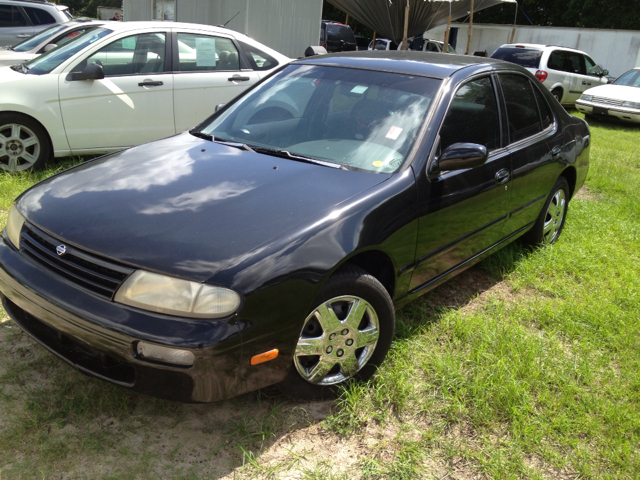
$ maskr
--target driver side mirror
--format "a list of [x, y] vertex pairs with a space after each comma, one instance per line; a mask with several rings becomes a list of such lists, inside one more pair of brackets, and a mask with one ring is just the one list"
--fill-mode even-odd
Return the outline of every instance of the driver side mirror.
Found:
[[51, 44], [47, 44], [44, 48], [44, 51], [45, 53], [57, 47], [57, 45], [52, 43]]
[[605, 70], [602, 71], [601, 76], [607, 76], [609, 75], [609, 71], [605, 69]]
[[431, 169], [433, 173], [444, 171], [460, 170], [482, 166], [486, 163], [488, 156], [487, 148], [482, 145], [470, 143], [455, 143], [446, 148], [433, 164]]
[[105, 79], [104, 71], [102, 66], [94, 63], [91, 63], [84, 68], [81, 72], [71, 72], [67, 77], [67, 81], [88, 80]]
[[215, 109], [214, 112], [217, 112], [223, 108], [227, 104], [222, 103], [215, 105]]

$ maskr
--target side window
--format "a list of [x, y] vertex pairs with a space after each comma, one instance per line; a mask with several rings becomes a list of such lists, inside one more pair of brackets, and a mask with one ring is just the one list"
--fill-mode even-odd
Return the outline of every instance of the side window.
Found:
[[500, 125], [496, 99], [492, 82], [490, 77], [484, 77], [467, 83], [458, 89], [448, 111], [440, 130], [440, 150], [444, 151], [447, 147], [455, 143], [473, 143], [485, 146], [489, 151], [494, 150], [500, 146]]
[[426, 50], [428, 51], [435, 52], [440, 52], [440, 50], [437, 45], [433, 42], [429, 42], [428, 41]]
[[589, 57], [585, 55], [584, 54], [584, 58], [586, 69], [586, 74], [589, 75], [595, 76], [599, 76], [602, 72], [599, 66]]
[[[569, 71], [565, 70], [564, 53], [565, 52], [557, 50], [552, 52], [551, 53], [549, 59], [547, 63], [548, 68], [561, 71]], [[566, 69], [570, 66], [566, 65]]]
[[535, 87], [533, 88], [538, 106], [540, 112], [542, 124], [542, 129], [544, 130], [554, 122], [554, 118], [549, 106], [540, 92], [538, 88]]
[[95, 63], [103, 66], [105, 76], [117, 76], [156, 73], [163, 72], [165, 63], [165, 33], [150, 33], [126, 37], [113, 42], [92, 55], [73, 70], [81, 71], [86, 64]]
[[584, 56], [582, 54], [574, 52], [567, 52], [571, 64], [571, 68], [570, 72], [580, 74], [586, 75], [586, 72]]
[[267, 53], [253, 46], [239, 41], [241, 47], [249, 61], [253, 70], [257, 70], [259, 71], [272, 69], [278, 65], [278, 61]]
[[19, 27], [26, 26], [27, 22], [18, 7], [6, 5], [0, 5], [0, 27]]
[[205, 71], [226, 71], [239, 70], [239, 58], [237, 49], [231, 40], [225, 38], [194, 34], [178, 33], [178, 50], [179, 62], [178, 71], [182, 72]]
[[516, 142], [534, 135], [542, 130], [538, 109], [532, 86], [526, 77], [518, 75], [507, 74], [503, 74], [499, 76], [506, 104], [510, 139], [510, 143]]
[[33, 25], [38, 25], [55, 24], [56, 21], [51, 14], [46, 11], [42, 9], [27, 7], [23, 7], [30, 19]]

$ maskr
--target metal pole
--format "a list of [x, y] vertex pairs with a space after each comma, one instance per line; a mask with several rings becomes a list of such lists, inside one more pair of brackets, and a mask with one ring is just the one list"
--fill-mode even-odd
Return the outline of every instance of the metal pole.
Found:
[[518, 8], [518, 4], [516, 0], [516, 9], [513, 27], [509, 43], [513, 43], [515, 35], [516, 29], [517, 18]]
[[407, 4], [405, 8], [404, 30], [403, 35], [403, 39], [402, 50], [406, 51], [407, 49], [408, 23], [409, 25], [409, 12], [410, 8], [409, 4], [409, 0], [407, 0]]
[[445, 54], [448, 50], [448, 43], [450, 28], [452, 14], [451, 16], [451, 0], [448, 0], [450, 5], [449, 9], [449, 13], [447, 23], [447, 27], [445, 33], [444, 40], [443, 51]]
[[470, 15], [470, 19], [468, 33], [468, 39], [466, 51], [466, 55], [470, 55], [470, 47], [472, 35], [473, 24], [474, 4], [474, 0], [471, 0], [470, 7], [471, 8]]

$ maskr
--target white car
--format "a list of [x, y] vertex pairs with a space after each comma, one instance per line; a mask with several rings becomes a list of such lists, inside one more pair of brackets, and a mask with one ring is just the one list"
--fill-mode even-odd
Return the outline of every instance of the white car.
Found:
[[216, 105], [227, 102], [281, 65], [290, 62], [289, 58], [237, 32], [211, 26], [170, 22], [108, 22], [78, 36], [65, 45], [57, 47], [23, 64], [0, 68], [0, 169], [12, 171], [41, 167], [51, 155], [59, 157], [75, 154], [95, 154], [106, 153], [179, 133], [200, 123], [215, 111]]
[[586, 91], [576, 102], [577, 109], [587, 115], [601, 116], [605, 117], [610, 116], [626, 121], [640, 123], [640, 67], [628, 71], [615, 80], [612, 84], [603, 85], [592, 88]]
[[591, 87], [607, 83], [608, 71], [603, 69], [584, 52], [570, 48], [546, 45], [519, 43], [517, 44], [504, 44], [491, 54], [491, 58], [503, 60], [518, 64], [526, 68], [534, 74], [562, 105], [573, 105], [583, 92]]
[[88, 30], [105, 23], [104, 21], [96, 21], [89, 19], [79, 18], [54, 25], [27, 39], [12, 46], [6, 47], [0, 47], [0, 66], [13, 65], [30, 60], [41, 54], [58, 46], [62, 46], [81, 34]]
[[[408, 49], [414, 51], [437, 52], [443, 52], [444, 48], [444, 42], [442, 41], [425, 38], [419, 36], [415, 37], [409, 41]], [[448, 43], [446, 53], [457, 53], [455, 49]], [[401, 44], [398, 49], [402, 48]]]
[[25, 39], [54, 24], [64, 22], [72, 18], [66, 6], [59, 5], [43, 0], [0, 0], [0, 46], [13, 45], [20, 41]]

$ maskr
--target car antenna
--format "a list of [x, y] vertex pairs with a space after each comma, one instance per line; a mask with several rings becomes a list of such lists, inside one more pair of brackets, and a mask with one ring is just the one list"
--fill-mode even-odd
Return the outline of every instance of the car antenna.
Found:
[[240, 11], [235, 14], [237, 15], [235, 15], [225, 23], [221, 25], [218, 25], [218, 27], [223, 28], [225, 28], [228, 23], [232, 20], [238, 15], [239, 15]]

